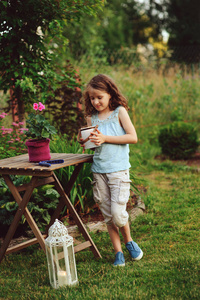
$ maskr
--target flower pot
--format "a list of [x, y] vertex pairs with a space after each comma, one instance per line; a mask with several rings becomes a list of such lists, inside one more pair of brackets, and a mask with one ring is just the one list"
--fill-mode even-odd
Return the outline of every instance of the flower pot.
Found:
[[50, 139], [45, 138], [47, 139], [31, 139], [26, 141], [26, 143], [25, 143], [28, 148], [29, 160], [31, 162], [38, 162], [51, 159], [49, 145]]

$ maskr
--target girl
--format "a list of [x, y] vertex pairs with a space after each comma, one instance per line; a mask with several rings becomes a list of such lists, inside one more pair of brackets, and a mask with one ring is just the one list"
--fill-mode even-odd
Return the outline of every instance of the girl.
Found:
[[126, 205], [130, 195], [130, 187], [129, 170], [130, 166], [129, 159], [129, 144], [137, 143], [137, 134], [127, 112], [128, 108], [127, 101], [118, 89], [112, 79], [105, 75], [99, 74], [91, 79], [87, 86], [83, 96], [85, 103], [86, 117], [88, 126], [94, 126], [98, 125], [98, 130], [90, 135], [90, 140], [100, 147], [96, 147], [91, 169], [93, 173], [93, 194], [95, 202], [98, 204], [104, 217], [115, 253], [115, 257], [114, 266], [125, 266], [125, 261], [120, 241], [119, 230], [121, 231], [126, 246], [133, 260], [139, 260], [143, 257], [143, 252], [136, 243], [132, 240], [128, 219], [129, 216], [126, 210]]

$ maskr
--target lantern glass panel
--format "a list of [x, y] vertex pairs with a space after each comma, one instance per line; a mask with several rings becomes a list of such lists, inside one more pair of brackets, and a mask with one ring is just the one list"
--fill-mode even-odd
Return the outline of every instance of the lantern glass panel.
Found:
[[55, 265], [55, 269], [57, 273], [60, 269], [61, 270], [65, 271], [66, 269], [64, 255], [64, 250], [62, 246], [56, 246], [52, 248], [53, 252], [53, 256], [55, 257], [54, 263], [55, 261], [56, 267]]
[[70, 268], [71, 278], [72, 283], [77, 280], [76, 269], [76, 267], [74, 259], [74, 250], [72, 245], [71, 244], [68, 248], [69, 265]]
[[46, 247], [46, 251], [47, 259], [49, 274], [50, 283], [52, 284], [54, 280], [53, 277], [53, 271], [54, 273], [53, 269], [53, 265], [51, 260], [51, 256], [50, 249], [47, 245]]

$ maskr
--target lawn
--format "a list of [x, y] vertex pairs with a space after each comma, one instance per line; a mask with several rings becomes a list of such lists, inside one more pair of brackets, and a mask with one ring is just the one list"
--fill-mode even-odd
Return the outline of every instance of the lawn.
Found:
[[142, 198], [146, 205], [146, 212], [142, 215], [137, 217], [131, 225], [132, 235], [143, 250], [144, 256], [140, 262], [132, 262], [123, 245], [126, 262], [125, 268], [114, 268], [112, 265], [114, 257], [112, 247], [107, 232], [90, 233], [100, 251], [103, 258], [97, 261], [91, 252], [87, 250], [77, 253], [76, 258], [79, 285], [72, 288], [67, 287], [56, 290], [50, 287], [47, 268], [46, 257], [40, 248], [36, 245], [5, 257], [0, 266], [1, 273], [0, 277], [1, 293], [0, 299], [130, 299], [200, 299], [200, 263], [199, 259], [200, 245], [199, 229], [200, 225], [199, 214], [199, 174], [195, 168], [189, 168], [180, 163], [174, 164], [169, 161], [161, 162], [151, 159], [145, 167], [138, 167], [138, 173], [143, 180], [143, 185], [147, 188], [147, 192], [143, 194]]

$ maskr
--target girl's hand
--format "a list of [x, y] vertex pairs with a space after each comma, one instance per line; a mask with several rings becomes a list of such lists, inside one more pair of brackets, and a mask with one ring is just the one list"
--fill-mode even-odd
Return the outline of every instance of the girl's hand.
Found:
[[92, 143], [93, 141], [95, 145], [99, 146], [104, 143], [106, 139], [105, 135], [103, 135], [97, 128], [95, 132], [91, 132], [91, 134], [89, 138], [91, 141]]
[[[82, 153], [86, 152], [85, 151], [85, 144], [80, 143], [80, 146], [84, 148], [83, 149]], [[80, 142], [83, 141], [82, 137], [81, 139], [80, 137]]]
[[80, 144], [81, 147], [83, 147], [83, 149], [82, 153], [86, 152], [85, 151], [85, 144], [82, 144], [81, 141], [83, 141], [83, 137], [82, 139], [81, 136], [80, 130], [78, 133], [77, 140]]

